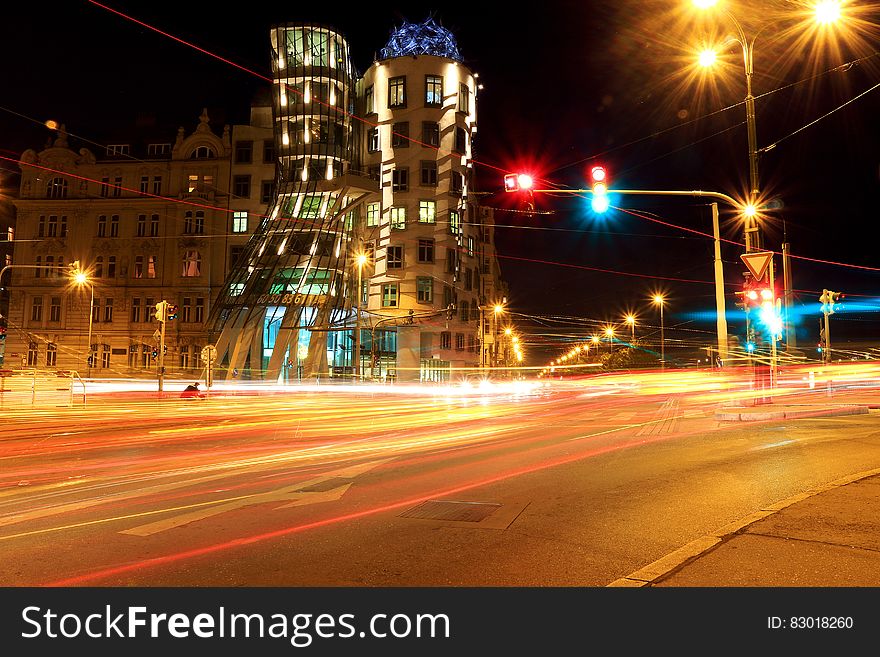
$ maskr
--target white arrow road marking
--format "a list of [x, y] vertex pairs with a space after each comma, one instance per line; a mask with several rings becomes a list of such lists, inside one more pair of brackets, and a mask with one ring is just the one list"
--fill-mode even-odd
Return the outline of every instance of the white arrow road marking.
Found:
[[274, 502], [285, 502], [275, 509], [281, 509], [339, 500], [351, 486], [352, 482], [344, 483], [329, 490], [312, 492], [305, 490], [333, 479], [351, 479], [391, 460], [383, 459], [327, 472], [318, 477], [283, 488], [229, 500], [217, 500], [216, 505], [180, 514], [161, 520], [120, 531], [124, 535], [147, 536], [188, 524], [210, 517], [249, 506]]

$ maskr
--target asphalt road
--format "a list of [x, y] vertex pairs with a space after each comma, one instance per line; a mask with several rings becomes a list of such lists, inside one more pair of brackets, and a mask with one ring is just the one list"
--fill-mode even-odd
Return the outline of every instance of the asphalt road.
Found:
[[[741, 383], [697, 371], [597, 378], [533, 387], [458, 390], [383, 388], [303, 390], [267, 395], [218, 396], [200, 400], [152, 400], [113, 396], [91, 401], [87, 409], [6, 410], [0, 448], [0, 585], [219, 586], [509, 586], [603, 586], [703, 535], [774, 502], [857, 471], [880, 467], [880, 422], [877, 414], [763, 423], [716, 422], [713, 411], [743, 394]], [[793, 378], [791, 400], [808, 392]]]

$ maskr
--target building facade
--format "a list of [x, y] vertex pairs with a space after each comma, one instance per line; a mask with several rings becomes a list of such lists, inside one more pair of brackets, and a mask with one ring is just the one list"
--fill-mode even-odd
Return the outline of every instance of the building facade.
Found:
[[[217, 344], [220, 368], [227, 377], [292, 380], [317, 376], [368, 376], [408, 380], [448, 381], [456, 370], [498, 364], [496, 345], [502, 319], [491, 310], [507, 296], [494, 249], [494, 220], [491, 209], [480, 207], [473, 191], [473, 143], [476, 133], [477, 78], [461, 60], [451, 34], [431, 21], [401, 26], [363, 77], [356, 74], [344, 38], [326, 26], [285, 24], [272, 27], [273, 107], [254, 106], [249, 123], [213, 131], [205, 111], [192, 133], [180, 128], [174, 139], [145, 141], [137, 134], [102, 149], [72, 148], [62, 125], [50, 147], [24, 152], [17, 212], [17, 237], [12, 274], [7, 353], [24, 366], [75, 370], [97, 376], [155, 375], [158, 348], [155, 303], [165, 300], [178, 306], [177, 318], [166, 323], [166, 373], [192, 377], [201, 372], [203, 346]], [[85, 284], [71, 284], [71, 265], [89, 274]]]

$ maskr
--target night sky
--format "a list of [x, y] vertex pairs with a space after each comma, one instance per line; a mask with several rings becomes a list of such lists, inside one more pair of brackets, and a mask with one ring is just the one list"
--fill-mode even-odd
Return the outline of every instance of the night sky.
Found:
[[[729, 23], [696, 18], [686, 1], [637, 0], [518, 3], [283, 3], [252, 0], [230, 11], [224, 3], [107, 1], [107, 5], [254, 71], [270, 76], [268, 29], [275, 22], [327, 23], [347, 36], [359, 72], [367, 69], [395, 26], [432, 16], [456, 35], [461, 53], [485, 86], [478, 99], [477, 174], [483, 204], [496, 207], [497, 239], [513, 320], [525, 333], [530, 364], [539, 366], [607, 321], [619, 322], [625, 310], [636, 311], [646, 332], [659, 323], [648, 296], [659, 289], [668, 294], [667, 337], [709, 346], [714, 338], [712, 241], [680, 227], [712, 234], [708, 199], [627, 196], [611, 199], [616, 208], [599, 217], [584, 198], [538, 196], [535, 215], [526, 214], [514, 195], [501, 192], [502, 171], [529, 170], [552, 186], [585, 187], [587, 171], [596, 163], [608, 167], [612, 189], [709, 189], [741, 198], [747, 189], [748, 166], [742, 54], [736, 44], [723, 51], [723, 68], [716, 78], [695, 71], [691, 46], [712, 35], [724, 37]], [[824, 287], [849, 293], [847, 311], [834, 316], [834, 341], [879, 341], [880, 275], [877, 205], [880, 197], [880, 88], [879, 30], [867, 22], [880, 19], [877, 3], [850, 2], [860, 13], [836, 41], [802, 28], [791, 15], [792, 2], [759, 1], [728, 3], [749, 37], [757, 33], [753, 79], [759, 148], [777, 145], [760, 156], [762, 190], [783, 204], [767, 218], [764, 246], [779, 251], [784, 229], [794, 255], [874, 268], [862, 269], [793, 259], [796, 304], [803, 305], [798, 346], [816, 345], [819, 293]], [[166, 126], [170, 141], [178, 125], [193, 130], [205, 105], [218, 134], [224, 123], [247, 123], [249, 105], [267, 86], [264, 81], [83, 0], [4, 6], [0, 37], [4, 55], [0, 99], [0, 156], [17, 157], [25, 148], [42, 148], [51, 134], [42, 124], [50, 118], [65, 124], [77, 149], [76, 135], [100, 143], [134, 124]], [[733, 293], [742, 281], [741, 246], [723, 244], [730, 334], [743, 332]], [[722, 207], [722, 238], [742, 242], [742, 234], [732, 214]], [[3, 188], [18, 187], [13, 164], [1, 160]]]

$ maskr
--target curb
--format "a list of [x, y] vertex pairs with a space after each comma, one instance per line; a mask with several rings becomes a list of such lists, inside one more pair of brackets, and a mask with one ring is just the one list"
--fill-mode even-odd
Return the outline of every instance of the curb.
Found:
[[865, 414], [869, 412], [870, 405], [851, 405], [822, 408], [804, 409], [795, 409], [791, 407], [770, 411], [762, 411], [756, 412], [747, 410], [745, 407], [735, 408], [714, 412], [715, 421], [761, 421], [838, 416]]
[[645, 587], [661, 580], [689, 563], [694, 561], [740, 533], [752, 524], [799, 502], [814, 496], [872, 476], [880, 475], [880, 468], [848, 476], [773, 503], [728, 525], [723, 526], [714, 532], [699, 538], [639, 569], [606, 585], [606, 587]]

